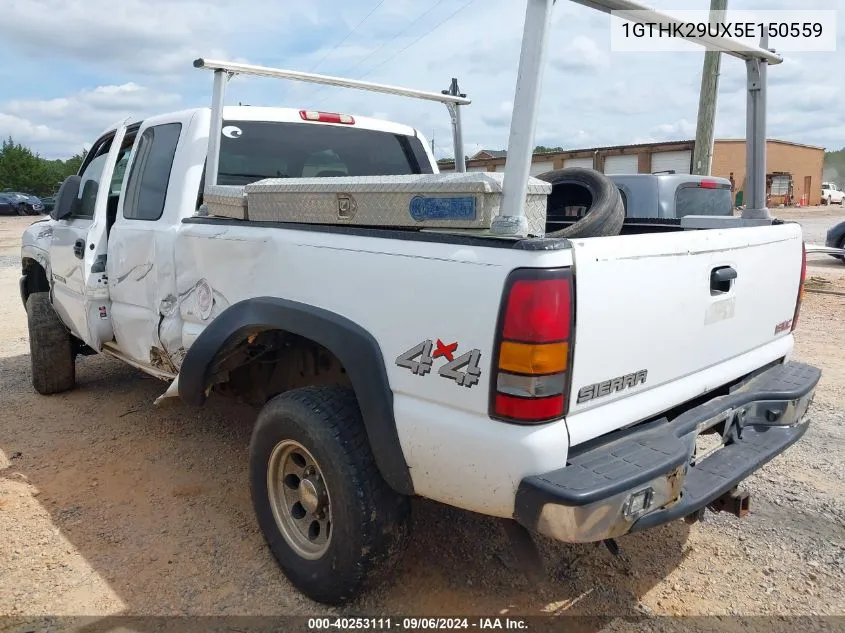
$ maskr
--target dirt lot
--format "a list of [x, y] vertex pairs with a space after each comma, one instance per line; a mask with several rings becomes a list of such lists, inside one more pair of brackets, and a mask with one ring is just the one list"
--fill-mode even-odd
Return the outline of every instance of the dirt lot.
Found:
[[[152, 403], [166, 385], [116, 361], [95, 356], [79, 359], [77, 390], [53, 397], [39, 397], [30, 385], [26, 320], [18, 292], [19, 234], [33, 218], [0, 218], [0, 553], [0, 615], [83, 614], [321, 614], [338, 612], [312, 603], [291, 588], [268, 552], [254, 522], [247, 490], [247, 448], [254, 412], [219, 397], [199, 411], [174, 400], [157, 409]], [[797, 358], [822, 366], [824, 374], [812, 412], [814, 422], [802, 441], [751, 478], [752, 515], [741, 521], [731, 516], [708, 514], [704, 523], [691, 526], [679, 521], [647, 533], [619, 539], [623, 556], [617, 560], [603, 547], [540, 542], [549, 575], [533, 589], [517, 572], [498, 523], [423, 500], [414, 504], [414, 539], [395, 580], [364, 599], [350, 611], [369, 614], [589, 614], [604, 615], [845, 614], [845, 414], [845, 265], [825, 255], [809, 260], [810, 291], [806, 296], [797, 337]], [[845, 217], [843, 209], [781, 212], [806, 224], [809, 239], [821, 243], [825, 229]]]

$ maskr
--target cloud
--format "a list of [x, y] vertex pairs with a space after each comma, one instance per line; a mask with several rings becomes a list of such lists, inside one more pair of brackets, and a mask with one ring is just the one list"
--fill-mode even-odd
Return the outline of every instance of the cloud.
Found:
[[505, 101], [500, 104], [498, 111], [490, 114], [482, 115], [481, 120], [488, 126], [492, 128], [506, 128], [510, 125], [513, 109], [513, 103], [510, 101]]
[[73, 136], [62, 131], [43, 124], [36, 124], [24, 118], [0, 112], [0, 137], [5, 138], [13, 136], [17, 142], [28, 144], [41, 144], [45, 143], [54, 144], [63, 144], [72, 140]]
[[600, 49], [594, 40], [582, 35], [578, 35], [566, 46], [561, 50], [555, 50], [551, 56], [550, 63], [556, 69], [563, 72], [588, 72], [606, 68], [609, 64], [609, 57], [607, 52]]
[[[467, 155], [482, 147], [506, 148], [526, 4], [509, 0], [478, 0], [448, 21], [440, 23], [466, 2], [390, 0], [361, 22], [376, 2], [352, 3], [339, 0], [315, 0], [294, 5], [267, 0], [128, 0], [87, 0], [83, 3], [60, 0], [13, 0], [3, 13], [4, 37], [0, 42], [3, 85], [15, 87], [4, 92], [0, 106], [2, 130], [33, 141], [43, 152], [60, 153], [91, 137], [125, 113], [146, 114], [209, 104], [212, 74], [191, 68], [193, 58], [246, 59], [251, 63], [336, 74], [434, 91], [445, 89], [454, 76], [473, 102], [462, 110]], [[577, 4], [555, 3], [535, 143], [572, 148], [630, 143], [640, 139], [690, 138], [694, 133], [703, 55], [700, 50], [667, 54], [613, 52], [610, 47], [610, 17]], [[784, 63], [769, 69], [769, 136], [831, 147], [845, 146], [845, 124], [840, 115], [843, 81], [834, 70], [845, 65], [845, 45], [835, 53], [789, 53]], [[228, 102], [320, 108], [383, 117], [410, 124], [434, 138], [437, 156], [452, 155], [450, 122], [445, 107], [435, 103], [267, 78], [238, 78], [228, 86]], [[739, 59], [722, 57], [716, 136], [743, 136], [745, 123], [745, 66]], [[741, 8], [790, 9], [788, 0], [738, 0]], [[701, 8], [698, 0], [675, 0], [677, 10]], [[830, 8], [834, 0], [807, 0], [813, 8]]]
[[0, 104], [0, 129], [4, 136], [11, 135], [19, 142], [31, 145], [37, 150], [42, 150], [52, 156], [72, 148], [71, 153], [75, 153], [82, 145], [88, 145], [107, 127], [130, 116], [137, 120], [150, 113], [163, 109], [172, 109], [180, 103], [180, 95], [155, 91], [131, 82], [120, 85], [105, 85], [82, 91], [70, 96], [43, 100], [13, 100]]

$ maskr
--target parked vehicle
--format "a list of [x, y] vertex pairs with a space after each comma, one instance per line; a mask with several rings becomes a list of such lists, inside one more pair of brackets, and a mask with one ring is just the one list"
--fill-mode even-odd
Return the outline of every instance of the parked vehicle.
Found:
[[5, 193], [0, 193], [0, 215], [28, 215], [29, 210], [25, 202], [16, 195]]
[[51, 213], [55, 205], [55, 196], [49, 196], [41, 199], [44, 206], [44, 213], [47, 214]]
[[[639, 219], [649, 220], [647, 231], [654, 232], [659, 224], [672, 225], [679, 224], [679, 220], [688, 215], [733, 216], [734, 208], [729, 179], [672, 173], [649, 174], [617, 174], [608, 176], [620, 191], [624, 208], [624, 214], [631, 232]], [[592, 195], [580, 182], [574, 180], [569, 187], [560, 181], [555, 193], [550, 197], [547, 223], [556, 228], [561, 228], [572, 224], [588, 212]], [[541, 180], [558, 173], [554, 171], [536, 176]], [[662, 220], [658, 224], [651, 220]]]
[[43, 202], [37, 197], [29, 194], [13, 191], [5, 191], [4, 194], [14, 198], [20, 203], [18, 208], [24, 211], [21, 215], [40, 215], [45, 213]]
[[[235, 73], [294, 79], [443, 102], [451, 110], [457, 164], [463, 164], [459, 109], [470, 101], [456, 89], [434, 93], [235, 63], [197, 60], [195, 66], [214, 71], [213, 105], [119, 124], [94, 141], [78, 173], [63, 182], [51, 217], [34, 223], [23, 234], [21, 296], [28, 316], [33, 386], [42, 395], [73, 389], [78, 354], [107, 354], [169, 383], [157, 402], [173, 396], [201, 406], [212, 391], [233, 394], [259, 409], [249, 449], [249, 476], [253, 508], [269, 548], [292, 583], [313, 600], [336, 604], [348, 601], [392, 566], [407, 540], [410, 497], [419, 496], [502, 519], [512, 539], [525, 545], [534, 531], [567, 542], [603, 542], [682, 518], [697, 520], [708, 506], [745, 515], [749, 503], [737, 485], [802, 437], [820, 370], [791, 359], [806, 267], [800, 224], [763, 221], [751, 226], [726, 221], [720, 228], [627, 235], [621, 196], [613, 181], [595, 170], [564, 169], [540, 179], [528, 177], [541, 59], [551, 4], [529, 1], [507, 172], [440, 174], [424, 136], [410, 126], [352, 115], [289, 109], [224, 106], [226, 80]], [[558, 231], [547, 213], [575, 180], [592, 192], [588, 214]], [[750, 59], [774, 59], [772, 52], [745, 46]], [[714, 435], [717, 451], [699, 442]]]
[[[835, 225], [827, 231], [825, 246], [832, 248], [836, 248], [845, 249], [845, 220]], [[841, 261], [845, 261], [842, 255], [831, 255]]]
[[831, 182], [825, 182], [822, 186], [821, 200], [823, 205], [837, 204], [841, 205], [845, 205], [845, 192], [839, 189], [835, 183]]

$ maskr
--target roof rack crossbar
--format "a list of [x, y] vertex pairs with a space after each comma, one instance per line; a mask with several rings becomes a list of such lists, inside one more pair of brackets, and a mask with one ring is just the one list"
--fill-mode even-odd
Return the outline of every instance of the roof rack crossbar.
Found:
[[432, 92], [390, 85], [285, 69], [280, 69], [236, 62], [199, 58], [192, 63], [195, 68], [211, 70], [214, 74], [211, 113], [211, 124], [206, 165], [206, 187], [216, 185], [219, 162], [220, 138], [222, 127], [222, 115], [225, 98], [225, 90], [228, 80], [235, 75], [245, 75], [292, 80], [382, 93], [442, 103], [447, 107], [451, 118], [456, 158], [461, 159], [456, 166], [457, 171], [465, 172], [465, 163], [463, 153], [460, 107], [472, 103], [465, 94], [460, 93], [457, 88], [457, 80], [453, 78], [449, 89], [439, 92]]

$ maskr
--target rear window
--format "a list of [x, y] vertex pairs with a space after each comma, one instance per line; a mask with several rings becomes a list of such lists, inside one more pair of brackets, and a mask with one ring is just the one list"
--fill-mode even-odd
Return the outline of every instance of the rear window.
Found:
[[728, 216], [733, 214], [733, 203], [729, 184], [718, 188], [702, 188], [695, 185], [682, 185], [677, 189], [675, 197], [675, 217], [679, 218], [689, 215]]
[[281, 178], [399, 175], [432, 173], [432, 168], [420, 140], [415, 137], [352, 127], [281, 122], [241, 121], [223, 121], [218, 177], [219, 185], [242, 185], [266, 178]]

